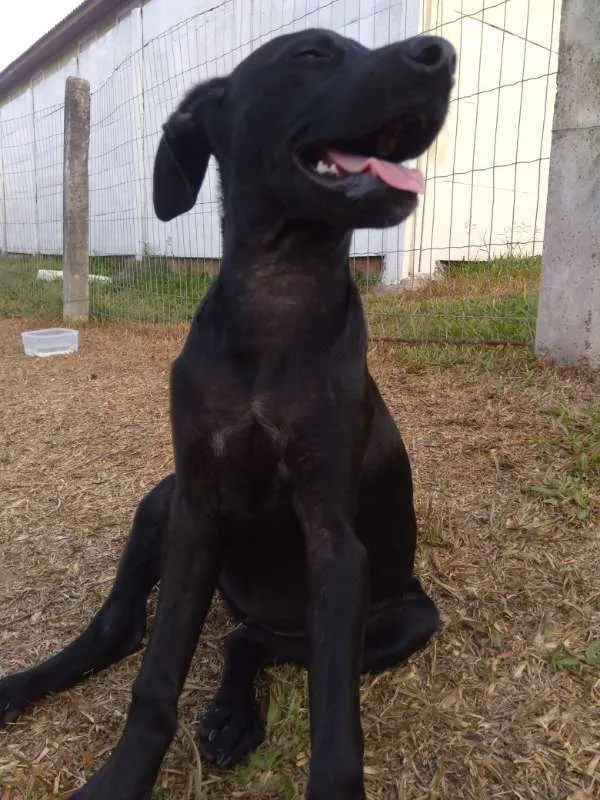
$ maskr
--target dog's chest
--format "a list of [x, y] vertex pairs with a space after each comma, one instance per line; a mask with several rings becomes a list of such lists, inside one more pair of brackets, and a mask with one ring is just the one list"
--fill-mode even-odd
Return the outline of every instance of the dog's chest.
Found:
[[236, 504], [242, 504], [251, 507], [274, 498], [279, 493], [286, 481], [288, 473], [285, 463], [286, 438], [281, 428], [271, 420], [260, 401], [254, 400], [237, 418], [215, 429], [211, 435], [211, 447], [213, 456], [220, 467], [221, 482], [223, 495], [229, 498], [228, 506], [235, 495]]
[[253, 400], [246, 409], [241, 412], [238, 417], [213, 431], [211, 439], [212, 450], [216, 458], [226, 460], [236, 455], [238, 451], [250, 447], [257, 447], [267, 455], [274, 455], [275, 451], [282, 453], [285, 440], [282, 430], [269, 418], [260, 400]]

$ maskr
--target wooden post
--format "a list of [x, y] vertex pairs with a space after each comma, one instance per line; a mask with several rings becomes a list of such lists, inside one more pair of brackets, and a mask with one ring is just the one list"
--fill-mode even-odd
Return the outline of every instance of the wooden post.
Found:
[[89, 188], [88, 161], [90, 130], [90, 86], [87, 80], [76, 77], [68, 77], [66, 82], [64, 120], [63, 217], [63, 318], [76, 323], [89, 320]]

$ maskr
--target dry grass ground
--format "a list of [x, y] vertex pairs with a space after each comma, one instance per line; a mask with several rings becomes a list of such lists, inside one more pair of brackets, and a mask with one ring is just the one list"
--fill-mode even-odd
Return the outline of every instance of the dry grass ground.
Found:
[[[600, 793], [600, 376], [536, 366], [528, 352], [406, 349], [378, 346], [371, 353], [372, 368], [401, 428], [413, 462], [421, 532], [418, 572], [440, 605], [446, 627], [432, 644], [402, 668], [362, 682], [368, 799], [590, 800]], [[80, 352], [74, 356], [36, 360], [21, 356], [19, 333], [34, 320], [0, 319], [0, 379], [3, 409], [0, 430], [0, 674], [23, 668], [55, 652], [83, 628], [106, 594], [138, 499], [171, 465], [167, 401], [168, 365], [182, 341], [183, 329], [90, 326], [82, 329]], [[300, 798], [307, 764], [307, 716], [304, 674], [292, 669], [271, 670], [260, 686], [269, 726], [268, 739], [247, 766], [228, 774], [198, 764], [193, 737], [195, 716], [215, 688], [220, 668], [219, 640], [229, 624], [221, 609], [215, 607], [201, 641], [181, 702], [181, 727], [165, 761], [155, 795], [166, 800], [193, 798]], [[0, 799], [63, 797], [102, 762], [121, 731], [139, 654], [71, 691], [44, 701], [0, 733]]]

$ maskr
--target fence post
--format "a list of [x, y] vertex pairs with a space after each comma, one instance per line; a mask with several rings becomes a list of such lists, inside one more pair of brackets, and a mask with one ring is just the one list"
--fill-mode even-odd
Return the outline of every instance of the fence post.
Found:
[[90, 86], [87, 80], [71, 76], [66, 79], [64, 121], [63, 213], [63, 318], [76, 322], [88, 321], [89, 316], [89, 190], [88, 161], [90, 130]]
[[600, 3], [596, 0], [563, 0], [556, 99], [551, 151], [542, 272], [535, 346], [539, 358], [566, 364], [585, 363], [592, 367], [600, 367], [600, 185], [598, 176], [600, 145]]

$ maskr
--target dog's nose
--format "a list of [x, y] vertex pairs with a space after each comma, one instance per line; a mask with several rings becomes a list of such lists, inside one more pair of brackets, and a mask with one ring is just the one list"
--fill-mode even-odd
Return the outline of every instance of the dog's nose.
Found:
[[405, 42], [404, 57], [410, 65], [422, 72], [432, 74], [442, 72], [454, 74], [456, 67], [456, 53], [453, 46], [446, 40], [440, 37], [432, 36], [416, 36]]

